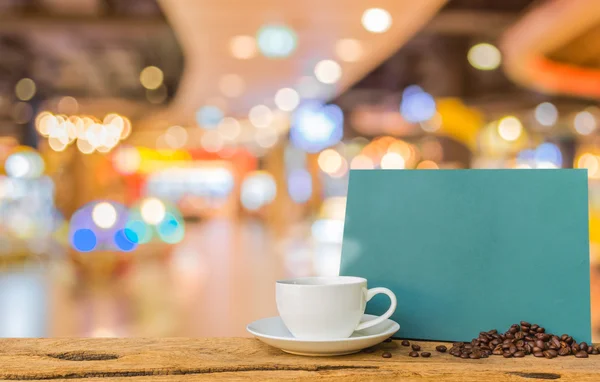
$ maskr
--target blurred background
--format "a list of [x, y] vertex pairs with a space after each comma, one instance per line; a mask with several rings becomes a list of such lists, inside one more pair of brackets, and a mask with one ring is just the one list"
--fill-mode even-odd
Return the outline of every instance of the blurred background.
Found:
[[244, 336], [247, 322], [276, 313], [273, 281], [285, 277], [338, 274], [349, 169], [556, 168], [587, 168], [589, 177], [593, 323], [595, 340], [600, 338], [600, 287], [598, 257], [600, 237], [600, 141], [598, 136], [600, 83], [600, 2], [592, 0], [429, 0], [413, 1], [381, 0], [0, 0], [0, 337], [71, 336]]

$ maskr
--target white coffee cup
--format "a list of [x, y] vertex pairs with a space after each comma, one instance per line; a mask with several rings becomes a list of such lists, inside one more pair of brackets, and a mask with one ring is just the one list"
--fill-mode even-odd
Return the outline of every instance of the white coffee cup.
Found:
[[[395, 311], [397, 304], [396, 297], [392, 291], [386, 288], [379, 288], [367, 289], [367, 280], [359, 277], [342, 276], [334, 277], [308, 277], [277, 281], [276, 286], [276, 300], [279, 313], [285, 325], [295, 338], [309, 340], [324, 340], [344, 338], [350, 337], [354, 331], [374, 326], [388, 319]], [[390, 307], [385, 314], [375, 319], [360, 323], [365, 310], [367, 302], [374, 296], [380, 293], [386, 294], [391, 300]]]

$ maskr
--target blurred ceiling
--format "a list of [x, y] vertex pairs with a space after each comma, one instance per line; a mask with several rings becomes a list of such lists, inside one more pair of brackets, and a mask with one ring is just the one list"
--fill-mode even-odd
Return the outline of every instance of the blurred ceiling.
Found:
[[538, 7], [532, 9], [507, 30], [502, 40], [502, 46], [505, 57], [505, 69], [510, 78], [520, 84], [542, 92], [592, 98], [600, 97], [600, 58], [597, 42], [600, 35], [600, 1], [590, 0], [553, 0], [539, 3]]

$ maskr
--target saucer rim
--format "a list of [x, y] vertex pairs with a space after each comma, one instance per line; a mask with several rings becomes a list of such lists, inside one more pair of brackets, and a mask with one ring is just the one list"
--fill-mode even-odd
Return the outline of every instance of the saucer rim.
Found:
[[[271, 317], [267, 317], [253, 321], [246, 326], [246, 330], [255, 337], [272, 339], [272, 340], [296, 342], [311, 343], [327, 343], [349, 341], [357, 341], [382, 336], [387, 335], [391, 336], [400, 330], [400, 325], [396, 322], [390, 319], [387, 319], [383, 322], [389, 321], [393, 323], [392, 327], [380, 333], [358, 337], [353, 337], [318, 340], [313, 340], [301, 339], [294, 337], [282, 337], [259, 333], [251, 329], [250, 326], [260, 321], [272, 319], [278, 319], [282, 320], [280, 316], [273, 316]], [[380, 316], [367, 314], [363, 314], [363, 317], [372, 318], [376, 318]]]

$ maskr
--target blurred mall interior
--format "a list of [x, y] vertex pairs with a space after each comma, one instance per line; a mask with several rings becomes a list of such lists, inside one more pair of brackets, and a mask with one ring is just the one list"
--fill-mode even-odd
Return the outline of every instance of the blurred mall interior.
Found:
[[[589, 180], [593, 326], [595, 338], [600, 338], [600, 287], [597, 245], [600, 241], [600, 111], [597, 100], [600, 94], [600, 1], [545, 0], [304, 0], [0, 0], [0, 337], [73, 336], [244, 336], [247, 322], [276, 313], [273, 282], [283, 277], [338, 274], [348, 178], [350, 169], [406, 169], [505, 168], [587, 168]], [[549, 280], [568, 280], [569, 275], [549, 275]]]

